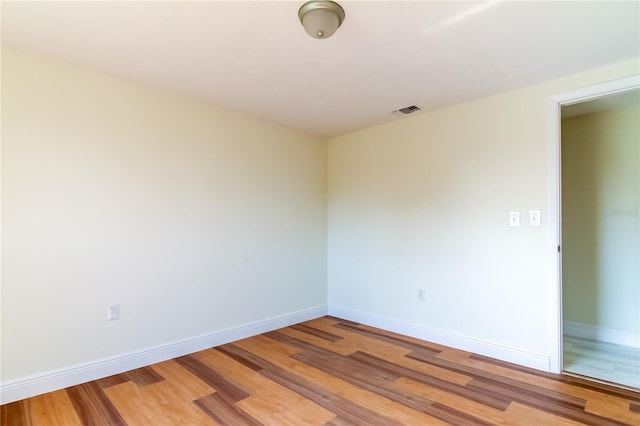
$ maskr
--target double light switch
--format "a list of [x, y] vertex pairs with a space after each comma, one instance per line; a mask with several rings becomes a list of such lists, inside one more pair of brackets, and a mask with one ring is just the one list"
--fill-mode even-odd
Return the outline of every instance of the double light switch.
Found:
[[[528, 212], [528, 227], [541, 227], [541, 210], [532, 210]], [[514, 211], [509, 213], [509, 227], [520, 227], [520, 212]]]

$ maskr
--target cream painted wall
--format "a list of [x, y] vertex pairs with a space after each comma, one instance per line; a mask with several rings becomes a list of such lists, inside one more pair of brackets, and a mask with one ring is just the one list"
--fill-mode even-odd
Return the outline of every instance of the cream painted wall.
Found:
[[[326, 148], [323, 140], [267, 122], [3, 46], [2, 59], [2, 376], [4, 382], [167, 343], [308, 308], [326, 305]], [[121, 320], [106, 322], [107, 304], [121, 303]]]
[[563, 288], [564, 320], [636, 334], [640, 333], [640, 243], [639, 239], [640, 227], [640, 156], [639, 148], [640, 134], [640, 106], [636, 105], [602, 112], [562, 119], [563, 269]]
[[[548, 257], [555, 246], [549, 232], [549, 99], [554, 94], [639, 73], [638, 61], [634, 60], [430, 112], [424, 112], [405, 119], [334, 138], [329, 141], [329, 241], [328, 273], [329, 305], [495, 346], [550, 357], [550, 341], [551, 285]], [[542, 228], [529, 228], [526, 223], [527, 210], [542, 210]], [[508, 228], [509, 211], [521, 211], [523, 227]], [[426, 302], [416, 301], [417, 288], [425, 288]]]

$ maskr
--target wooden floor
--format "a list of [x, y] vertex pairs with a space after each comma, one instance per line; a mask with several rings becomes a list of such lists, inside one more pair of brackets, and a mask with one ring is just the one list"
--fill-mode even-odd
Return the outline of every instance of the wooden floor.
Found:
[[596, 385], [568, 377], [548, 374], [331, 317], [325, 317], [194, 354], [2, 406], [1, 426], [26, 425], [281, 425], [478, 425], [499, 424], [522, 425], [640, 425], [640, 393]]
[[640, 348], [600, 341], [565, 335], [563, 339], [563, 365], [565, 371], [606, 381], [617, 383], [633, 388], [640, 388]]

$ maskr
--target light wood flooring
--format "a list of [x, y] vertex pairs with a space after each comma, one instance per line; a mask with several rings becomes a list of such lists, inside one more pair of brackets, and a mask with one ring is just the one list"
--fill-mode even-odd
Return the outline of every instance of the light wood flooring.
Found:
[[565, 335], [563, 348], [564, 358], [563, 362], [565, 371], [629, 387], [640, 388], [640, 349], [628, 346], [592, 340]]
[[331, 317], [325, 317], [135, 370], [1, 406], [2, 426], [27, 425], [261, 425], [367, 425], [486, 425], [493, 424], [526, 425], [640, 425], [640, 393], [598, 385], [569, 377], [549, 374]]

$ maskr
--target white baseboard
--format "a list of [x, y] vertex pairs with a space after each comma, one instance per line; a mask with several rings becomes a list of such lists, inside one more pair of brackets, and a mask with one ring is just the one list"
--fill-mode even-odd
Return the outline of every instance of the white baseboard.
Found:
[[589, 324], [579, 323], [567, 321], [563, 321], [563, 333], [569, 336], [593, 340], [638, 348], [640, 348], [640, 335], [629, 332], [590, 325]]
[[159, 346], [128, 353], [80, 365], [56, 370], [14, 380], [0, 384], [0, 402], [3, 404], [105, 377], [167, 360], [263, 333], [327, 315], [327, 305], [315, 307], [234, 327], [186, 339]]
[[477, 339], [436, 330], [414, 324], [365, 313], [346, 308], [329, 305], [329, 315], [401, 334], [431, 342], [513, 363], [524, 366], [548, 372], [550, 367], [548, 355], [530, 352], [519, 349]]

